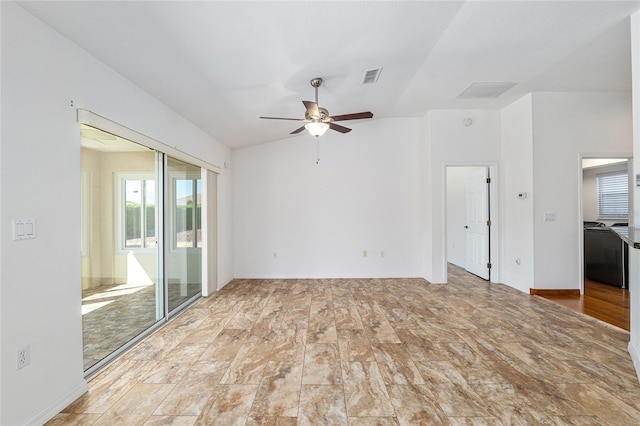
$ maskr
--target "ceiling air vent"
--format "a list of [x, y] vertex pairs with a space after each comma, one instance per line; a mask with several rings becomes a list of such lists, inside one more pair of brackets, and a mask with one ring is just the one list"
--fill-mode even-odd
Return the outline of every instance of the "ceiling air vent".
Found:
[[361, 84], [370, 84], [375, 83], [378, 79], [382, 69], [382, 67], [378, 67], [380, 68], [369, 69], [364, 72]]
[[479, 82], [472, 84], [460, 94], [457, 98], [462, 99], [496, 98], [516, 84], [512, 82]]

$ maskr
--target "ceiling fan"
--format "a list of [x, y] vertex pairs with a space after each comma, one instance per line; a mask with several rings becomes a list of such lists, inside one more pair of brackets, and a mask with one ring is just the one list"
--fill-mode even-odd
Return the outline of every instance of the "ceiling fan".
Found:
[[341, 121], [372, 118], [373, 114], [370, 111], [333, 116], [330, 116], [328, 110], [318, 106], [318, 89], [323, 82], [323, 78], [315, 78], [310, 81], [311, 86], [315, 88], [315, 102], [307, 101], [302, 101], [306, 109], [304, 119], [273, 117], [258, 117], [264, 119], [302, 121], [307, 123], [289, 134], [297, 134], [306, 129], [312, 135], [317, 137], [321, 136], [330, 128], [341, 133], [347, 133], [353, 130], [335, 123], [337, 121]]

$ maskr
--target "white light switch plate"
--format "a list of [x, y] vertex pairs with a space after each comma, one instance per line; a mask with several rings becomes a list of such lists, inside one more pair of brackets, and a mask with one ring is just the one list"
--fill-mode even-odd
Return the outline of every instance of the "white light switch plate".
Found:
[[555, 221], [556, 214], [554, 213], [544, 213], [543, 216], [543, 220], [546, 221]]
[[36, 238], [36, 223], [35, 219], [31, 218], [25, 219], [17, 219], [13, 220], [13, 240], [17, 240], [32, 239]]

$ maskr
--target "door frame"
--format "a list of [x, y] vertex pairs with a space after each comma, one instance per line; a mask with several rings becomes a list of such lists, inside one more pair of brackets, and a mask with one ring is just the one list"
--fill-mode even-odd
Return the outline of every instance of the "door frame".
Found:
[[491, 224], [489, 243], [490, 247], [489, 260], [491, 264], [490, 278], [489, 282], [499, 283], [501, 278], [500, 255], [500, 212], [499, 203], [500, 199], [499, 184], [499, 164], [495, 161], [444, 161], [442, 170], [443, 176], [443, 194], [441, 202], [442, 208], [442, 215], [443, 237], [441, 245], [443, 254], [442, 261], [445, 282], [448, 282], [447, 260], [448, 256], [448, 248], [447, 221], [448, 217], [447, 208], [448, 187], [447, 182], [447, 167], [487, 167], [491, 180], [489, 187], [489, 217]]
[[[578, 274], [580, 294], [584, 295], [585, 290], [584, 285], [584, 232], [583, 197], [583, 169], [582, 165], [584, 159], [612, 159], [623, 158], [628, 160], [628, 167], [633, 165], [633, 153], [579, 153], [578, 158], [578, 199], [578, 251]], [[633, 197], [634, 196], [635, 180], [633, 175], [633, 171], [629, 171], [629, 203], [632, 208], [634, 204]], [[634, 226], [633, 221], [633, 215], [630, 210], [628, 220], [630, 226]]]

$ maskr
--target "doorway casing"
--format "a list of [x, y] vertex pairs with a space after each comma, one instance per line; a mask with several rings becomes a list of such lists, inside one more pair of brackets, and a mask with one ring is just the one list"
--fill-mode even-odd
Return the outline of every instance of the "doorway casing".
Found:
[[[583, 209], [583, 160], [588, 159], [628, 159], [628, 168], [632, 166], [633, 162], [633, 155], [630, 153], [621, 153], [617, 154], [607, 153], [579, 153], [578, 158], [577, 167], [579, 175], [578, 193], [578, 238], [578, 286], [581, 295], [584, 295], [585, 288], [584, 287], [584, 239], [583, 224], [584, 220]], [[633, 204], [633, 197], [635, 184], [632, 171], [629, 174], [629, 203], [631, 211]], [[633, 221], [633, 215], [629, 214], [628, 220], [629, 226], [634, 226]]]
[[489, 245], [491, 247], [489, 261], [491, 264], [491, 275], [490, 282], [500, 282], [500, 249], [499, 238], [500, 234], [499, 205], [499, 167], [498, 162], [492, 161], [475, 161], [471, 162], [459, 161], [447, 161], [443, 163], [442, 172], [444, 189], [443, 187], [441, 204], [442, 208], [442, 227], [445, 231], [442, 233], [443, 237], [440, 244], [442, 252], [444, 253], [442, 266], [444, 273], [444, 282], [448, 282], [447, 261], [447, 249], [448, 245], [447, 226], [447, 198], [448, 194], [447, 181], [447, 171], [448, 167], [486, 167], [489, 172], [490, 181], [489, 186], [489, 206], [491, 226]]

